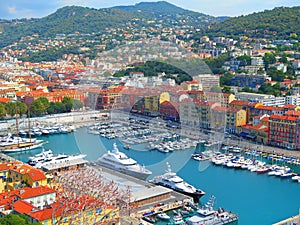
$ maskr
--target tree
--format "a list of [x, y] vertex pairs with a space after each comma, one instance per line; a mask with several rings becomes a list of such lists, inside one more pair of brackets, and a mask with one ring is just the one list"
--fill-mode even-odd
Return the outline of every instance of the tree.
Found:
[[69, 97], [64, 97], [62, 101], [62, 102], [65, 106], [65, 108], [66, 112], [70, 112], [72, 110], [73, 106], [73, 99], [72, 99]]
[[276, 60], [275, 55], [272, 53], [265, 53], [264, 57], [263, 58], [264, 63], [265, 65], [265, 69], [267, 69], [271, 63], [272, 64], [276, 62]]
[[73, 101], [73, 109], [76, 110], [81, 109], [83, 107], [83, 103], [79, 100], [75, 99]]
[[45, 114], [45, 109], [43, 104], [42, 101], [41, 101], [37, 99], [38, 100], [34, 100], [31, 104], [30, 107], [30, 111], [31, 115], [35, 116], [39, 116], [43, 114], [44, 112]]
[[17, 111], [20, 116], [20, 117], [25, 114], [26, 114], [28, 106], [27, 108], [27, 105], [23, 102], [16, 102]]
[[221, 86], [228, 85], [226, 86], [231, 86], [231, 81], [233, 77], [234, 76], [230, 73], [225, 73], [224, 75], [220, 77], [220, 84]]
[[62, 113], [66, 112], [66, 108], [64, 104], [61, 102], [56, 102], [54, 106], [54, 113]]
[[4, 217], [5, 218], [0, 218], [0, 225], [32, 225], [41, 225], [41, 223], [37, 222], [31, 223], [28, 216], [23, 214], [17, 215], [13, 214], [9, 214]]
[[224, 86], [222, 90], [223, 93], [231, 94], [232, 93], [231, 88], [230, 86]]
[[7, 114], [11, 116], [12, 117], [14, 117], [16, 114], [16, 104], [13, 102], [8, 102], [5, 106], [5, 107]]
[[53, 102], [52, 101], [47, 109], [47, 113], [50, 114], [50, 115], [55, 113], [55, 103]]
[[47, 111], [47, 110], [50, 105], [49, 100], [45, 97], [39, 97], [38, 100], [41, 101], [44, 107], [44, 110]]
[[6, 110], [4, 104], [0, 103], [0, 119], [3, 120], [5, 118], [6, 114]]
[[251, 65], [251, 57], [247, 55], [242, 55], [244, 56], [240, 56], [236, 58], [241, 61], [241, 64], [245, 66], [246, 65]]

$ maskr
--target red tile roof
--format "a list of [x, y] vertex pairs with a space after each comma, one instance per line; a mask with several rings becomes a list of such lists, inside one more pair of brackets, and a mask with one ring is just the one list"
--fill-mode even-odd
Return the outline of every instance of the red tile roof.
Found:
[[37, 186], [39, 187], [31, 188], [25, 188], [19, 189], [19, 191], [15, 193], [15, 195], [22, 199], [26, 199], [38, 196], [42, 196], [48, 194], [57, 192], [55, 190], [49, 187], [45, 186]]
[[34, 209], [39, 210], [39, 209], [35, 207], [31, 204], [27, 202], [22, 200], [20, 200], [16, 201], [13, 205], [13, 207], [14, 211], [15, 211], [21, 214], [28, 214]]
[[248, 106], [249, 105], [249, 101], [239, 100], [234, 100], [228, 104], [231, 104], [229, 105], [243, 106]]

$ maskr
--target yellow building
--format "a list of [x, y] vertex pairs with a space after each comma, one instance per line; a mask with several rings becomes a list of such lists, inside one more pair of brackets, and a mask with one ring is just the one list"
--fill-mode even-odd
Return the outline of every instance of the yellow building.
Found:
[[2, 175], [1, 179], [0, 184], [1, 191], [10, 190], [14, 190], [19, 188], [23, 186], [35, 187], [48, 184], [47, 183], [47, 179], [44, 173], [40, 170], [28, 165], [29, 164], [24, 164], [21, 162], [10, 162], [12, 163], [8, 163], [0, 164], [0, 172]]
[[146, 112], [157, 113], [159, 112], [159, 104], [160, 96], [158, 95], [149, 95], [144, 97], [144, 104], [145, 110]]
[[226, 131], [234, 134], [238, 132], [237, 128], [246, 124], [247, 119], [247, 115], [246, 110], [240, 109], [228, 108], [226, 112]]
[[228, 107], [231, 102], [235, 100], [235, 95], [226, 93], [218, 92], [205, 92], [205, 96], [207, 101], [212, 102], [219, 103], [224, 107]]
[[199, 81], [193, 80], [191, 81], [186, 81], [181, 84], [181, 86], [184, 90], [191, 91], [191, 90], [198, 91], [202, 91], [202, 85]]

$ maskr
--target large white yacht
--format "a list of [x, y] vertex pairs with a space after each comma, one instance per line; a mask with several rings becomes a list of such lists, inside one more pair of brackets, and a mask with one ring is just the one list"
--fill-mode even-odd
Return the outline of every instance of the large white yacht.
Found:
[[167, 165], [167, 169], [165, 174], [158, 176], [154, 177], [150, 182], [169, 188], [170, 188], [176, 191], [190, 196], [194, 198], [194, 201], [198, 202], [200, 197], [201, 197], [206, 194], [205, 193], [205, 192], [199, 189], [197, 189], [193, 186], [189, 184], [186, 182], [174, 172], [172, 171], [170, 166], [168, 162]]
[[148, 170], [143, 166], [137, 163], [134, 159], [130, 158], [125, 154], [122, 152], [120, 152], [118, 148], [116, 143], [113, 144], [113, 150], [109, 151], [100, 157], [97, 161], [98, 164], [111, 169], [124, 173], [137, 178], [139, 179], [146, 180], [148, 176], [152, 174], [152, 172]]
[[69, 155], [61, 154], [57, 154], [53, 155], [51, 150], [45, 151], [43, 150], [42, 152], [32, 157], [29, 157], [29, 159], [28, 163], [36, 168], [42, 169], [45, 168], [53, 167], [53, 165], [59, 166], [60, 165], [69, 165], [69, 166], [80, 161], [80, 162], [87, 156], [84, 154]]

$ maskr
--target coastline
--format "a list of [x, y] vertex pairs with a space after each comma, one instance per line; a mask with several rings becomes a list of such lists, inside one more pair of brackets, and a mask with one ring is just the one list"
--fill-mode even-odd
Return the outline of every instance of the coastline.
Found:
[[[65, 125], [71, 125], [75, 127], [75, 129], [78, 128], [92, 125], [101, 121], [107, 121], [109, 117], [107, 116], [109, 112], [102, 112], [94, 110], [87, 111], [80, 111], [60, 114], [50, 115], [39, 117], [30, 118], [31, 124], [39, 124], [44, 125], [55, 124], [59, 123]], [[263, 145], [240, 139], [238, 140], [234, 140], [229, 138], [225, 138], [222, 144], [238, 146], [246, 149], [250, 149], [259, 151], [265, 153], [271, 154], [275, 154], [279, 156], [283, 156], [294, 157], [300, 159], [300, 150], [290, 150], [279, 148], [272, 146]], [[182, 135], [195, 140], [201, 140], [205, 139], [206, 134], [203, 134], [199, 131], [195, 131], [195, 128], [189, 128], [192, 130], [185, 130], [188, 128], [185, 128], [178, 132], [182, 134]], [[12, 127], [15, 127], [15, 120], [10, 119], [1, 122], [0, 125], [0, 134], [5, 135], [9, 132], [13, 131]], [[156, 127], [156, 129], [163, 130], [168, 130], [163, 127]], [[119, 122], [126, 123], [121, 117]], [[175, 132], [178, 130], [172, 130]]]

